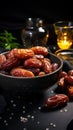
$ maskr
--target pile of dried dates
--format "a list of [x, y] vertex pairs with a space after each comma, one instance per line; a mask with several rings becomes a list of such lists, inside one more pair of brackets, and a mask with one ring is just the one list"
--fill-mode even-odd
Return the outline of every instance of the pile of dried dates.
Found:
[[70, 99], [73, 99], [73, 70], [69, 70], [68, 72], [63, 71], [60, 73], [60, 77], [57, 84], [58, 84], [58, 86], [59, 90], [65, 93], [69, 96]]
[[57, 94], [46, 99], [45, 102], [45, 106], [49, 109], [60, 107], [67, 104], [70, 100], [73, 100], [73, 70], [69, 70], [68, 72], [64, 71], [61, 71], [59, 79], [57, 83], [58, 87], [58, 89], [60, 93]]
[[5, 54], [0, 54], [0, 73], [6, 74], [11, 76], [24, 77], [29, 77], [42, 76], [50, 73], [54, 71], [58, 68], [58, 63], [52, 63], [52, 61], [48, 58], [47, 57], [47, 56], [49, 53], [47, 48], [45, 47], [39, 46], [35, 46], [33, 47], [32, 47], [28, 49], [24, 48], [26, 49], [23, 48], [19, 49], [13, 49], [6, 54], [4, 55]]

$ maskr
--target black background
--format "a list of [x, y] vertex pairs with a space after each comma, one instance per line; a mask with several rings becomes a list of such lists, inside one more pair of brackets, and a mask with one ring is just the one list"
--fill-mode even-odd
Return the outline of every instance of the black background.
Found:
[[49, 20], [49, 22], [53, 22], [57, 20], [73, 20], [73, 10], [72, 3], [71, 1], [67, 1], [63, 0], [62, 2], [62, 0], [58, 1], [48, 0], [43, 1], [41, 0], [38, 1], [34, 0], [25, 0], [27, 1], [23, 0], [20, 1], [16, 0], [15, 1], [13, 0], [9, 1], [9, 0], [6, 1], [2, 0], [0, 4], [0, 16], [2, 16], [2, 17], [7, 19], [5, 20], [10, 20], [10, 17], [12, 22], [12, 19], [15, 23], [15, 21], [19, 22], [19, 21], [23, 22], [24, 18], [27, 17], [43, 17]]
[[[48, 25], [49, 27], [49, 24], [53, 24], [55, 22], [60, 20], [73, 21], [73, 6], [71, 1], [70, 0], [68, 1], [62, 0], [58, 1], [54, 0], [18, 0], [20, 1], [16, 0], [5, 0], [7, 1], [1, 0], [0, 5], [0, 32], [4, 30], [4, 29], [8, 29], [9, 31], [13, 33], [13, 35], [18, 39], [18, 43], [19, 41], [22, 45], [21, 36], [20, 37], [21, 33], [21, 29], [24, 27], [25, 19], [29, 17], [35, 18], [38, 17], [45, 19], [45, 21]], [[51, 38], [49, 39], [49, 43], [53, 44], [57, 42], [54, 41], [57, 40], [53, 37], [54, 35], [54, 33], [52, 32], [53, 34], [51, 34]]]

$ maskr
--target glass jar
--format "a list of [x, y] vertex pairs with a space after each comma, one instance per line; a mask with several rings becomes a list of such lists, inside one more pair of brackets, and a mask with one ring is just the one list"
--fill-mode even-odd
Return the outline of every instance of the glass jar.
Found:
[[48, 41], [49, 33], [45, 26], [44, 25], [43, 20], [39, 18], [28, 18], [26, 21], [26, 25], [25, 26], [21, 31], [21, 37], [22, 43], [25, 48], [29, 48], [33, 46], [39, 45], [40, 46], [46, 46], [46, 45]]
[[60, 50], [61, 49], [70, 49], [72, 47], [73, 43], [73, 22], [69, 21], [59, 21], [55, 23], [54, 24], [55, 32], [57, 36], [57, 44]]

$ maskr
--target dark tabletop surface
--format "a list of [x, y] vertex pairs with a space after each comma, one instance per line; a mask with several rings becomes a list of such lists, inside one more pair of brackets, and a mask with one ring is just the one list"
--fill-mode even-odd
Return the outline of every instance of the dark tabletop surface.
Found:
[[4, 112], [0, 114], [0, 129], [3, 130], [34, 130], [54, 130], [52, 129], [59, 130], [67, 130], [67, 127], [69, 123], [73, 118], [73, 102], [69, 102], [66, 106], [63, 107], [58, 109], [52, 110], [49, 111], [48, 109], [44, 108], [44, 102], [46, 98], [52, 95], [54, 95], [57, 87], [56, 83], [55, 85], [50, 88], [42, 94], [34, 95], [30, 97], [30, 100], [27, 96], [26, 100], [25, 97], [18, 96], [15, 98], [11, 97], [7, 98], [6, 99], [4, 95], [4, 97], [7, 104], [5, 108], [4, 107]]
[[[51, 110], [47, 109], [44, 107], [44, 103], [46, 98], [56, 94], [56, 93], [60, 93], [57, 90], [58, 87], [56, 82], [55, 84], [46, 90], [45, 90], [41, 93], [42, 92], [36, 93], [32, 93], [28, 95], [22, 95], [18, 94], [15, 96], [12, 95], [7, 92], [4, 92], [0, 90], [0, 124], [0, 130], [73, 130], [73, 100], [72, 102], [68, 102], [67, 105], [60, 108]], [[72, 66], [66, 62], [64, 61], [63, 69], [66, 69], [66, 65], [67, 66], [67, 70], [71, 69]]]

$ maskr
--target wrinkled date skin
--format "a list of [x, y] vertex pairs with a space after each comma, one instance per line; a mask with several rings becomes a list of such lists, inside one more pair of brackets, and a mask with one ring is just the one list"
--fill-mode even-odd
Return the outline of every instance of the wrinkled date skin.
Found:
[[45, 74], [45, 72], [44, 71], [40, 71], [38, 74], [38, 76], [44, 76]]
[[52, 62], [51, 67], [52, 72], [56, 70], [57, 70], [58, 66], [58, 64], [57, 63], [53, 63]]
[[10, 58], [8, 59], [4, 62], [1, 64], [0, 69], [1, 70], [9, 70], [14, 67], [18, 66], [20, 63], [19, 59], [15, 58]]
[[30, 58], [34, 56], [34, 54], [33, 50], [29, 49], [16, 49], [16, 51], [15, 49], [13, 53], [14, 55], [14, 56], [20, 59], [25, 59]]
[[59, 76], [59, 78], [67, 76], [67, 72], [63, 71], [62, 70]]
[[73, 86], [69, 86], [67, 90], [68, 91], [68, 95], [70, 99], [73, 99]]
[[57, 83], [59, 88], [59, 89], [63, 90], [67, 88], [66, 87], [64, 80], [64, 77], [61, 77], [58, 81]]
[[[13, 73], [13, 77], [14, 76], [16, 75], [14, 74], [18, 72], [18, 75], [22, 76], [20, 74], [25, 71], [26, 69], [27, 74], [25, 74], [25, 78], [28, 74], [29, 76], [29, 72], [33, 73], [35, 77], [36, 76], [42, 76], [48, 74], [49, 74], [57, 69], [58, 65], [57, 67], [57, 63], [52, 63], [52, 61], [48, 58], [47, 57], [49, 53], [47, 48], [45, 47], [39, 46], [36, 46], [32, 47], [28, 49], [24, 48], [18, 49], [16, 48], [11, 50], [7, 53], [4, 53], [6, 54], [1, 56], [0, 54], [0, 72], [4, 74], [9, 74], [9, 76], [12, 71]], [[22, 68], [24, 71], [17, 69], [18, 68]], [[15, 70], [13, 71], [12, 70], [15, 68]]]
[[69, 99], [67, 95], [63, 94], [57, 94], [51, 97], [46, 99], [45, 102], [45, 106], [50, 109], [52, 108], [56, 108], [62, 106], [63, 106], [68, 103]]
[[42, 67], [42, 63], [39, 59], [35, 58], [30, 58], [24, 61], [24, 67], [29, 68], [33, 67], [36, 68], [41, 68]]
[[[62, 81], [64, 82], [63, 85], [73, 85], [73, 70], [69, 70], [71, 71], [68, 71], [68, 73], [64, 71], [63, 70], [60, 74], [60, 77], [58, 81], [58, 82], [59, 87], [61, 83], [62, 85]], [[65, 80], [61, 80], [62, 79], [63, 79]]]
[[39, 74], [40, 70], [40, 68], [30, 68], [26, 69], [34, 73], [35, 77], [36, 76]]
[[48, 49], [45, 47], [39, 46], [35, 46], [31, 48], [34, 52], [34, 53], [38, 55], [39, 54], [40, 56], [40, 54], [45, 56], [46, 55], [48, 54]]
[[73, 76], [73, 70], [69, 70], [68, 73], [68, 75]]
[[36, 58], [40, 60], [41, 62], [44, 58], [44, 56], [42, 55], [37, 55], [35, 54], [34, 58]]
[[66, 83], [67, 81], [67, 84], [73, 85], [73, 76], [69, 75], [70, 76], [66, 76], [64, 79]]
[[[73, 100], [73, 70], [69, 70], [68, 72], [62, 71], [60, 75], [60, 77], [57, 83], [58, 85], [59, 90], [60, 88], [60, 92], [62, 90], [63, 91], [70, 97], [68, 98], [72, 98]], [[66, 91], [64, 91], [64, 90], [65, 90]]]
[[0, 57], [0, 65], [4, 62], [6, 61], [6, 56], [3, 54], [1, 54]]
[[52, 72], [51, 65], [51, 63], [49, 59], [45, 58], [44, 59], [42, 62], [43, 64], [43, 71], [47, 74]]
[[19, 49], [14, 48], [16, 49], [12, 49], [11, 51], [8, 51], [10, 52], [6, 54], [6, 57], [7, 59], [15, 57], [14, 56], [14, 52], [18, 50]]
[[11, 70], [10, 75], [20, 77], [34, 77], [34, 75], [31, 71], [21, 68], [15, 68]]

